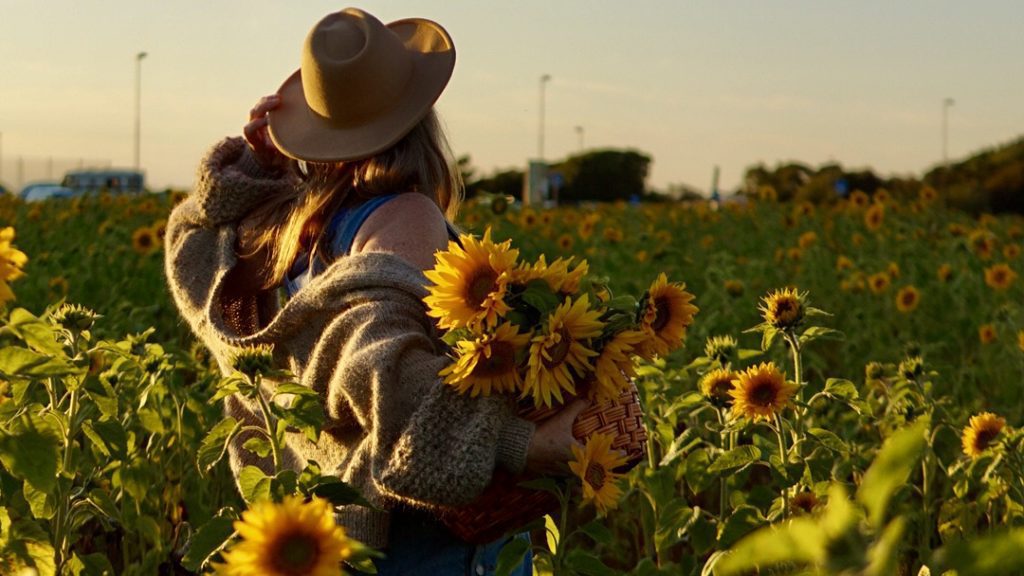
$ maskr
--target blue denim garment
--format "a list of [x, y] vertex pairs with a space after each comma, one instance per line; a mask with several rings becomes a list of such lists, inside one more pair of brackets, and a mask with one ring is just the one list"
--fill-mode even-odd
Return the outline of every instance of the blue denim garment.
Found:
[[[499, 551], [511, 539], [507, 537], [485, 545], [473, 545], [460, 540], [439, 522], [424, 514], [396, 511], [391, 516], [389, 544], [383, 551], [387, 558], [375, 560], [378, 576], [494, 576]], [[522, 564], [512, 572], [512, 576], [532, 576], [532, 554], [528, 551]], [[529, 533], [524, 532], [513, 537], [529, 541]]]

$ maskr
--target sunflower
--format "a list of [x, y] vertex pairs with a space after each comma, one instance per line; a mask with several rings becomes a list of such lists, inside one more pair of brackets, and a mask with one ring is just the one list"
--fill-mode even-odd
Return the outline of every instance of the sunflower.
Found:
[[439, 375], [444, 377], [444, 382], [455, 387], [461, 393], [469, 392], [471, 396], [489, 395], [493, 392], [517, 392], [523, 381], [517, 364], [517, 358], [529, 342], [531, 334], [521, 334], [515, 325], [507, 322], [500, 325], [493, 331], [479, 336], [472, 340], [459, 341], [457, 345], [458, 359], [441, 370]]
[[732, 406], [734, 398], [729, 394], [733, 387], [733, 382], [736, 376], [732, 371], [726, 368], [717, 368], [705, 374], [699, 381], [699, 388], [702, 395], [717, 407], [728, 407]]
[[67, 279], [63, 276], [55, 276], [49, 280], [48, 287], [52, 296], [59, 298], [67, 295], [69, 284]]
[[884, 204], [876, 202], [865, 212], [864, 217], [865, 226], [872, 231], [876, 231], [880, 229], [884, 221], [885, 212], [885, 208]]
[[573, 236], [567, 233], [562, 233], [557, 240], [558, 247], [564, 252], [568, 252], [572, 250], [574, 242]]
[[607, 226], [603, 229], [602, 234], [604, 239], [612, 243], [618, 243], [624, 240], [624, 234], [622, 230], [614, 226]]
[[805, 316], [806, 292], [800, 295], [795, 288], [789, 287], [772, 292], [762, 298], [763, 303], [759, 308], [766, 323], [779, 330], [794, 329], [799, 326]]
[[900, 277], [901, 272], [898, 263], [894, 262], [891, 262], [887, 265], [886, 272], [890, 277], [890, 279], [894, 280]]
[[875, 192], [873, 196], [873, 200], [877, 203], [888, 203], [891, 199], [891, 195], [888, 190], [882, 188], [878, 188]]
[[647, 335], [637, 330], [623, 330], [613, 335], [603, 346], [594, 362], [595, 380], [596, 385], [593, 391], [593, 397], [598, 403], [617, 398], [622, 391], [628, 389], [630, 381], [636, 374], [633, 364], [632, 355], [636, 347], [647, 339]]
[[132, 235], [132, 247], [138, 254], [147, 255], [157, 250], [159, 246], [159, 240], [155, 232], [152, 228], [143, 226], [135, 230]]
[[1015, 259], [1020, 255], [1022, 250], [1020, 244], [1015, 243], [1011, 243], [1004, 246], [1003, 250], [1003, 254], [1006, 259], [1011, 260]]
[[985, 324], [979, 327], [979, 339], [982, 344], [989, 344], [993, 342], [997, 339], [997, 333], [993, 324]]
[[863, 190], [855, 190], [850, 194], [849, 202], [852, 207], [859, 209], [866, 207], [870, 202], [870, 198]]
[[1024, 330], [1019, 330], [1017, 336], [1018, 343], [1018, 347], [1023, 353], [1024, 351]]
[[742, 281], [734, 279], [729, 279], [724, 282], [724, 287], [727, 293], [732, 297], [736, 298], [742, 296], [745, 287]]
[[538, 217], [535, 211], [531, 209], [526, 209], [521, 212], [519, 219], [519, 222], [522, 227], [527, 228], [531, 228], [535, 226], [538, 221]]
[[1013, 269], [1005, 263], [1001, 263], [990, 267], [985, 268], [984, 272], [985, 282], [989, 287], [999, 291], [1005, 291], [1012, 285], [1017, 275]]
[[647, 341], [639, 346], [638, 355], [649, 360], [656, 356], [663, 356], [680, 347], [685, 337], [687, 328], [692, 322], [699, 309], [691, 304], [694, 295], [686, 291], [684, 283], [669, 283], [665, 273], [661, 273], [648, 290], [641, 304], [640, 328], [648, 335]]
[[972, 458], [976, 458], [993, 445], [994, 441], [1006, 425], [1005, 419], [987, 411], [970, 417], [969, 425], [964, 428], [962, 434], [962, 443], [964, 454]]
[[15, 295], [7, 283], [24, 275], [23, 269], [28, 260], [25, 254], [11, 245], [15, 236], [15, 231], [13, 227], [0, 228], [0, 305], [15, 298]]
[[951, 278], [953, 274], [952, 268], [949, 264], [943, 263], [938, 269], [936, 274], [939, 281], [944, 283], [948, 282]]
[[879, 294], [887, 290], [891, 282], [889, 275], [884, 272], [880, 272], [871, 275], [868, 280], [868, 284], [872, 292], [876, 294]]
[[242, 520], [234, 522], [234, 527], [242, 539], [224, 554], [224, 564], [215, 565], [216, 573], [227, 576], [248, 576], [256, 574], [263, 576], [333, 576], [342, 574], [341, 563], [352, 555], [353, 547], [343, 528], [335, 523], [332, 505], [327, 500], [316, 498], [306, 504], [298, 496], [288, 496], [279, 504], [268, 501], [260, 502], [242, 514]]
[[836, 267], [837, 271], [841, 271], [850, 270], [854, 268], [854, 262], [848, 257], [844, 255], [838, 255], [836, 263]]
[[813, 492], [805, 491], [797, 494], [790, 499], [789, 505], [792, 512], [796, 514], [809, 514], [813, 513], [820, 503], [817, 497]]
[[763, 201], [772, 202], [777, 200], [778, 196], [776, 189], [770, 185], [761, 185], [758, 190], [758, 198]]
[[813, 231], [807, 231], [800, 235], [798, 239], [798, 246], [803, 249], [808, 248], [813, 245], [817, 242], [818, 238], [817, 234]]
[[929, 203], [937, 199], [938, 193], [936, 189], [930, 186], [926, 185], [919, 190], [918, 196], [920, 200], [925, 203]]
[[528, 371], [523, 384], [523, 396], [532, 396], [536, 405], [552, 406], [552, 398], [563, 403], [563, 390], [575, 395], [575, 378], [581, 378], [594, 368], [589, 359], [599, 354], [587, 346], [585, 341], [600, 336], [604, 323], [599, 320], [602, 311], [590, 309], [588, 296], [584, 294], [574, 302], [570, 296], [550, 315], [542, 332], [532, 338], [528, 362]]
[[542, 253], [533, 264], [522, 263], [512, 271], [510, 277], [513, 284], [524, 285], [535, 280], [544, 280], [553, 292], [565, 295], [574, 294], [578, 289], [581, 279], [589, 272], [589, 266], [586, 260], [581, 260], [575, 267], [569, 270], [574, 258], [558, 258], [549, 265], [546, 261], [546, 256]]
[[908, 285], [899, 290], [896, 297], [896, 304], [897, 308], [900, 312], [907, 313], [911, 312], [918, 306], [920, 299], [920, 294], [916, 287], [912, 285]]
[[735, 338], [730, 335], [724, 335], [722, 336], [713, 336], [708, 338], [705, 345], [705, 356], [710, 359], [722, 365], [728, 364], [737, 350], [738, 344]]
[[745, 416], [754, 420], [769, 420], [776, 414], [786, 407], [797, 389], [797, 384], [786, 381], [784, 373], [772, 362], [766, 362], [756, 366], [752, 366], [737, 374], [729, 394], [735, 400], [731, 410], [736, 417]]
[[969, 244], [971, 248], [981, 259], [986, 260], [991, 257], [995, 248], [995, 240], [992, 235], [988, 230], [980, 229], [971, 233], [968, 239]]
[[437, 253], [435, 268], [424, 273], [434, 284], [428, 287], [429, 294], [423, 299], [428, 307], [427, 315], [439, 319], [438, 324], [441, 329], [456, 329], [464, 327], [476, 329], [482, 326], [493, 326], [511, 309], [505, 301], [507, 284], [510, 274], [515, 267], [519, 251], [510, 247], [511, 240], [494, 244], [488, 228], [482, 239], [478, 240], [469, 235], [461, 236], [462, 246], [453, 241], [449, 243], [447, 251]]
[[570, 470], [582, 481], [584, 503], [593, 503], [602, 516], [617, 505], [622, 493], [616, 482], [622, 477], [613, 471], [626, 463], [626, 457], [618, 451], [612, 449], [613, 434], [594, 433], [588, 438], [583, 448], [572, 445], [573, 458], [569, 463]]

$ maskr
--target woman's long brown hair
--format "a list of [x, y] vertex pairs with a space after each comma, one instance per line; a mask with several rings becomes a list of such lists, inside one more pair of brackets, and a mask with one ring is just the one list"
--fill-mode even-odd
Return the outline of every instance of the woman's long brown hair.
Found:
[[461, 174], [453, 167], [450, 149], [435, 112], [431, 110], [406, 136], [391, 148], [366, 159], [335, 163], [308, 163], [300, 185], [289, 191], [268, 199], [250, 214], [242, 243], [251, 254], [263, 252], [267, 255], [262, 273], [263, 289], [273, 288], [281, 284], [300, 251], [304, 248], [312, 258], [318, 254], [330, 263], [335, 257], [322, 247], [326, 224], [335, 212], [345, 206], [355, 205], [375, 196], [398, 193], [420, 193], [432, 198], [449, 219], [454, 219], [462, 196]]

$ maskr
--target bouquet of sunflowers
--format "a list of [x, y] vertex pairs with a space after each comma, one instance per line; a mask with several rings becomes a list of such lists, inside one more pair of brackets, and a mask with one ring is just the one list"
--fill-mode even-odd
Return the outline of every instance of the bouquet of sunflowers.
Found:
[[436, 267], [425, 274], [432, 283], [424, 300], [430, 314], [446, 332], [445, 340], [453, 347], [454, 361], [440, 372], [445, 383], [473, 396], [495, 393], [515, 394], [539, 407], [551, 408], [579, 395], [600, 404], [613, 399], [628, 389], [635, 374], [634, 359], [663, 356], [681, 346], [697, 309], [692, 303], [693, 297], [681, 283], [670, 283], [662, 273], [639, 299], [627, 295], [613, 299], [606, 285], [588, 279], [588, 262], [559, 258], [549, 264], [543, 255], [533, 262], [522, 262], [511, 241], [493, 242], [489, 228], [480, 239], [466, 234], [436, 255]]
[[[509, 394], [519, 399], [521, 417], [540, 422], [572, 397], [585, 397], [593, 402], [576, 417], [572, 433], [584, 446], [570, 466], [583, 481], [584, 501], [590, 500], [603, 512], [616, 498], [615, 480], [644, 458], [647, 436], [637, 390], [633, 383], [635, 358], [651, 359], [680, 347], [697, 310], [683, 284], [669, 283], [662, 273], [639, 299], [630, 296], [612, 297], [607, 286], [590, 278], [586, 261], [559, 258], [549, 264], [543, 255], [533, 262], [519, 261], [519, 251], [511, 247], [511, 241], [493, 242], [489, 228], [480, 239], [466, 234], [436, 255], [436, 266], [425, 274], [431, 282], [425, 302], [452, 349], [453, 361], [439, 372], [445, 383], [469, 395]], [[546, 491], [531, 488], [527, 477], [512, 477], [498, 470], [490, 486], [474, 502], [444, 514], [441, 519], [453, 532], [468, 542], [485, 543], [537, 519], [556, 508], [559, 501]]]

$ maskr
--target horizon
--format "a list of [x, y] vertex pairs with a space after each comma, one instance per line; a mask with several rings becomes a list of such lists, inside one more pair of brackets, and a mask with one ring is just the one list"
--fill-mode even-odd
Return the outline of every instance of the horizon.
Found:
[[[813, 167], [835, 162], [850, 170], [870, 169], [881, 177], [918, 177], [942, 163], [944, 148], [950, 163], [1019, 139], [1024, 132], [1024, 80], [1004, 68], [1024, 55], [1015, 26], [1021, 9], [1011, 0], [995, 0], [968, 6], [949, 0], [888, 5], [882, 1], [818, 3], [803, 0], [673, 3], [651, 2], [625, 7], [607, 2], [442, 3], [405, 0], [361, 4], [385, 23], [411, 15], [435, 19], [450, 31], [458, 53], [454, 77], [437, 104], [456, 157], [468, 155], [479, 177], [510, 168], [522, 170], [539, 153], [541, 92], [544, 106], [544, 157], [554, 163], [582, 150], [633, 149], [653, 158], [647, 184], [660, 191], [679, 183], [708, 193], [715, 165], [721, 167], [720, 191], [735, 190], [749, 166], [798, 162]], [[206, 149], [222, 137], [239, 134], [249, 109], [259, 96], [274, 91], [297, 66], [302, 40], [315, 21], [342, 6], [319, 0], [292, 6], [267, 0], [206, 3], [190, 0], [170, 5], [142, 5], [124, 0], [98, 2], [7, 0], [8, 22], [19, 22], [0, 41], [0, 121], [0, 181], [14, 187], [17, 157], [32, 158], [35, 171], [105, 162], [116, 168], [133, 167], [135, 70], [141, 70], [141, 165], [151, 189], [190, 188], [195, 168]]]

